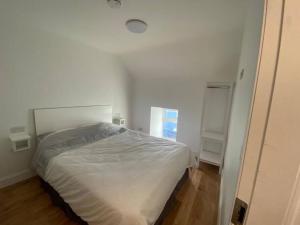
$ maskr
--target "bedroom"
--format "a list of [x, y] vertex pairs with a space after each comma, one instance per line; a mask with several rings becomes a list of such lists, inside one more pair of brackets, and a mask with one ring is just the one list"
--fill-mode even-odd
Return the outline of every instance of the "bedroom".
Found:
[[[255, 206], [254, 177], [259, 179], [259, 164], [265, 161], [254, 160], [254, 155], [246, 155], [248, 148], [257, 149], [256, 155], [262, 155], [262, 151], [252, 132], [260, 136], [266, 135], [265, 126], [259, 127], [266, 120], [274, 90], [275, 77], [268, 75], [258, 77], [258, 73], [269, 73], [279, 62], [278, 57], [282, 34], [284, 1], [242, 0], [219, 1], [215, 0], [167, 0], [163, 1], [131, 0], [93, 0], [89, 1], [51, 0], [0, 0], [0, 117], [0, 224], [56, 224], [128, 224], [229, 225], [236, 197], [240, 197], [250, 204], [248, 198], [250, 191]], [[278, 211], [271, 211], [272, 215], [279, 215]], [[249, 213], [248, 220], [256, 216]], [[108, 122], [107, 126], [98, 122]]]

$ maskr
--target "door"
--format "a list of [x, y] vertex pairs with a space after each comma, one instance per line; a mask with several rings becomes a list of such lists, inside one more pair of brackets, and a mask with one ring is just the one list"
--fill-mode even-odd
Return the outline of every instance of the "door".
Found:
[[[271, 91], [272, 96], [268, 105], [267, 115], [265, 118], [261, 117], [262, 111], [259, 107], [259, 101], [254, 101], [254, 110], [251, 123], [252, 128], [259, 127], [258, 122], [264, 122], [265, 126], [264, 130], [261, 135], [251, 135], [251, 126], [240, 183], [237, 194], [240, 198], [244, 198], [249, 205], [248, 212], [245, 223], [247, 225], [300, 225], [300, 153], [299, 148], [300, 134], [299, 130], [300, 124], [300, 33], [300, 4], [299, 0], [277, 1], [272, 1], [272, 7], [268, 13], [272, 13], [272, 20], [269, 20], [271, 27], [269, 31], [274, 31], [281, 27], [279, 31], [281, 35], [277, 61], [274, 71], [273, 76], [268, 76], [268, 70], [260, 71], [263, 78], [258, 80], [257, 92], [262, 93], [264, 86], [268, 90], [270, 80], [273, 80]], [[261, 66], [268, 66], [269, 60], [261, 62]], [[264, 55], [265, 50], [261, 51]]]
[[[275, 78], [277, 70], [276, 65], [277, 65], [281, 38], [281, 33], [283, 13], [283, 0], [274, 0], [272, 1], [265, 1], [263, 21], [262, 34], [260, 49], [260, 54], [258, 58], [256, 82], [254, 87], [254, 91], [252, 99], [253, 102], [248, 124], [244, 127], [247, 133], [242, 144], [240, 141], [240, 159], [236, 158], [236, 162], [235, 167], [229, 165], [234, 151], [230, 151], [232, 155], [226, 156], [227, 160], [227, 169], [223, 171], [222, 183], [222, 187], [221, 195], [227, 195], [220, 197], [220, 203], [219, 224], [226, 225], [231, 224], [230, 220], [231, 218], [234, 202], [236, 196], [248, 204], [248, 209], [246, 213], [246, 218], [244, 224], [255, 225], [253, 224], [262, 225], [260, 224], [268, 225], [275, 224], [263, 222], [258, 220], [264, 218], [273, 218], [269, 214], [268, 209], [273, 207], [272, 200], [268, 202], [269, 206], [265, 208], [266, 210], [261, 210], [260, 203], [253, 207], [253, 195], [255, 192], [257, 184], [256, 181], [258, 176], [257, 172], [259, 167], [263, 144], [270, 110], [270, 104], [272, 97]], [[264, 199], [260, 197], [273, 189], [271, 188], [257, 195], [257, 199]], [[230, 183], [230, 173], [235, 175], [231, 179], [234, 183]], [[299, 204], [292, 201], [291, 205]], [[299, 195], [299, 192], [294, 192], [296, 196]], [[262, 2], [256, 1], [256, 4], [261, 4]], [[294, 188], [298, 186], [295, 183]], [[266, 198], [264, 203], [267, 204]], [[257, 212], [261, 212], [260, 216]]]
[[264, 1], [260, 0], [250, 0], [248, 3], [246, 19], [239, 67], [239, 73], [236, 80], [236, 85], [234, 93], [229, 126], [228, 139], [225, 155], [223, 170], [221, 174], [220, 200], [219, 203], [219, 225], [229, 225], [233, 208], [236, 193], [236, 189], [239, 178], [239, 174], [242, 156], [248, 131], [249, 121], [256, 80], [257, 68], [259, 57], [264, 10]]

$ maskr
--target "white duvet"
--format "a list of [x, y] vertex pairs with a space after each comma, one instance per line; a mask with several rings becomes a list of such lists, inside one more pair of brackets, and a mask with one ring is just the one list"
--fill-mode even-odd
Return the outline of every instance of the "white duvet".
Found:
[[44, 179], [61, 195], [62, 198], [70, 205], [74, 212], [91, 225], [153, 225], [162, 211], [168, 199], [187, 168], [193, 165], [193, 157], [191, 151], [183, 144], [153, 137], [129, 130], [125, 132], [70, 151], [65, 152], [51, 159], [47, 167]]

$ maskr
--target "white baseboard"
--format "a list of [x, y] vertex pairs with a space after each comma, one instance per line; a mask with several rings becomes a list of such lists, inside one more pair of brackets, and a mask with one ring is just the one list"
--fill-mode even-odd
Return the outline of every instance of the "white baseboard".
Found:
[[25, 170], [24, 170], [14, 174], [1, 178], [0, 179], [0, 188], [1, 188], [12, 185], [19, 182], [30, 178], [36, 175], [32, 170], [28, 169], [27, 169]]

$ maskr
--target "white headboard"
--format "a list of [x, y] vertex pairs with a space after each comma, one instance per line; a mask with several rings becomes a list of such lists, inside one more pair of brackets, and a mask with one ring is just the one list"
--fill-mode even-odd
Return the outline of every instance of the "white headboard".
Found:
[[112, 107], [108, 105], [96, 105], [92, 106], [86, 106], [66, 107], [50, 108], [46, 108], [34, 109], [34, 117], [35, 121], [36, 135], [40, 135], [62, 129], [77, 127], [81, 125], [94, 123], [101, 122], [112, 122]]

